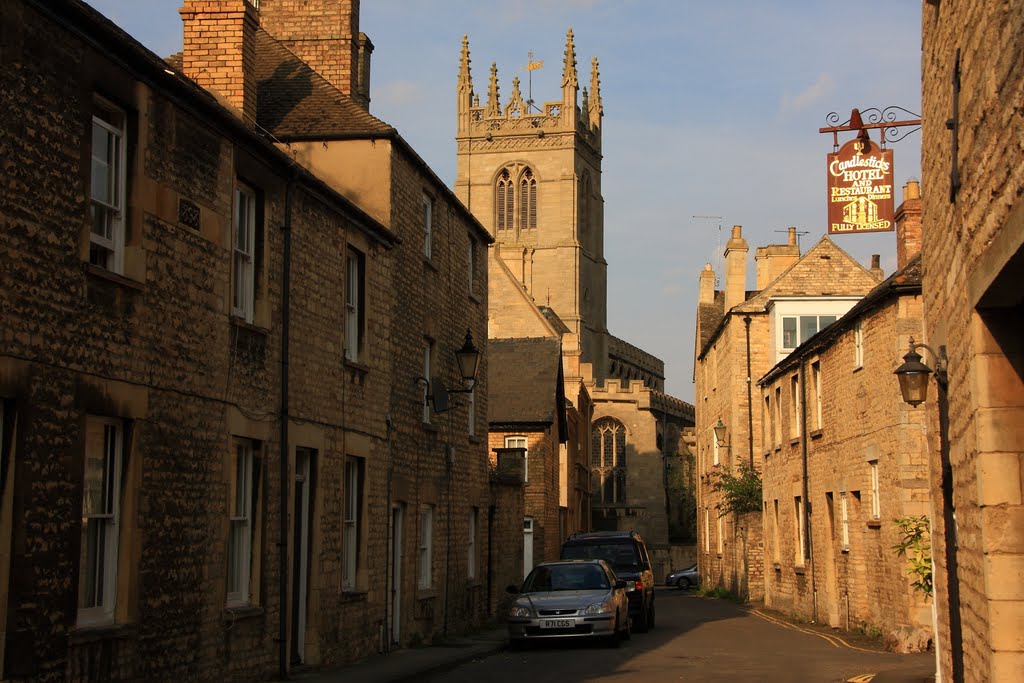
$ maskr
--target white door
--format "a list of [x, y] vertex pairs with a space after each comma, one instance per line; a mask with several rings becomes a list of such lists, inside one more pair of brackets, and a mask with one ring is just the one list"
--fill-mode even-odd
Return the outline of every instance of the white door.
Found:
[[523, 530], [524, 538], [523, 561], [523, 575], [524, 579], [533, 567], [533, 535], [534, 519], [527, 516], [524, 520]]
[[403, 555], [402, 551], [403, 541], [404, 506], [400, 504], [392, 507], [391, 530], [391, 550], [392, 560], [390, 570], [390, 583], [389, 588], [391, 608], [391, 638], [393, 643], [400, 643], [401, 625], [401, 615], [400, 611], [401, 601], [402, 570]]

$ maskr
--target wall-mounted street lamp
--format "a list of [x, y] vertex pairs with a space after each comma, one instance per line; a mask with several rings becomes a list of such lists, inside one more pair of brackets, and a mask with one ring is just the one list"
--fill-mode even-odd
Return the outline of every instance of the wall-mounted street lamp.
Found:
[[720, 447], [726, 445], [727, 427], [723, 422], [721, 418], [719, 418], [716, 425], [712, 428], [714, 433], [717, 445]]
[[[902, 395], [905, 402], [914, 407], [918, 406], [926, 400], [929, 375], [935, 373], [937, 381], [944, 386], [947, 382], [945, 347], [940, 347], [939, 354], [926, 344], [916, 343], [910, 338], [910, 351], [903, 357], [905, 362], [894, 371], [898, 378]], [[927, 349], [933, 356], [936, 366], [934, 371], [927, 365], [922, 362], [922, 356], [915, 351], [919, 348]]]
[[481, 353], [473, 341], [471, 330], [467, 329], [466, 335], [463, 346], [454, 352], [461, 377], [463, 388], [446, 388], [440, 377], [426, 378], [421, 376], [416, 378], [417, 383], [423, 382], [427, 390], [424, 397], [425, 403], [433, 404], [434, 413], [440, 413], [449, 409], [449, 395], [452, 394], [472, 392], [476, 385]]

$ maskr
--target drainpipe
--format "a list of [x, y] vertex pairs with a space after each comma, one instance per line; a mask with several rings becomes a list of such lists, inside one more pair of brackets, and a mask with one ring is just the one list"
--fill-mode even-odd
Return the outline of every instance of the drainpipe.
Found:
[[[391, 527], [393, 522], [392, 499], [392, 445], [393, 423], [390, 413], [385, 416], [387, 440], [386, 500], [385, 511], [386, 518], [385, 553], [384, 573], [385, 577], [385, 586], [387, 586], [387, 576], [391, 574], [394, 583], [393, 568], [391, 564]], [[389, 605], [393, 602], [394, 590], [386, 592], [384, 603], [383, 634], [382, 652], [388, 653], [391, 648], [391, 636], [389, 614]]]
[[801, 359], [799, 366], [800, 404], [801, 408], [800, 421], [800, 432], [802, 467], [802, 485], [804, 540], [804, 555], [810, 566], [812, 589], [812, 623], [817, 623], [817, 606], [815, 565], [813, 553], [813, 545], [811, 541], [810, 510], [811, 506], [809, 498], [807, 407], [806, 394], [806, 376], [805, 363]]
[[288, 490], [289, 454], [288, 445], [289, 401], [289, 351], [291, 240], [291, 220], [293, 180], [290, 176], [286, 185], [284, 215], [282, 230], [283, 243], [282, 290], [281, 376], [280, 459], [280, 518], [278, 551], [279, 556], [279, 675], [283, 680], [288, 678], [287, 654], [288, 646], [287, 632], [288, 576], [287, 538], [288, 534]]
[[744, 317], [746, 341], [747, 391], [748, 440], [749, 456], [749, 463], [752, 470], [754, 467], [753, 423], [752, 414], [752, 379], [751, 356], [751, 342], [750, 333], [751, 317], [748, 315]]
[[956, 514], [954, 505], [953, 492], [952, 468], [950, 455], [948, 385], [947, 374], [937, 372], [941, 476], [941, 490], [943, 510], [943, 538], [948, 599], [950, 640], [950, 652], [953, 683], [963, 683], [965, 674], [962, 626], [960, 610], [961, 603], [958, 570]]

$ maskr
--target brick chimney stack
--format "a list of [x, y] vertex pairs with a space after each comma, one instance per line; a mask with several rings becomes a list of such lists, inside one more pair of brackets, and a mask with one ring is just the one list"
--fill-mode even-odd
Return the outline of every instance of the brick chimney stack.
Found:
[[185, 0], [179, 11], [184, 25], [182, 72], [201, 86], [219, 95], [240, 113], [244, 120], [251, 124], [256, 120], [257, 94], [255, 36], [258, 25], [257, 11], [248, 0]]
[[884, 272], [880, 266], [880, 254], [873, 254], [871, 257], [871, 263], [870, 272], [875, 279], [880, 282], [884, 280]]
[[726, 246], [725, 253], [725, 310], [727, 311], [739, 304], [744, 302], [746, 298], [746, 271], [747, 267], [746, 258], [748, 247], [746, 240], [742, 238], [741, 225], [734, 225], [732, 229], [732, 235]]
[[895, 215], [896, 227], [897, 269], [902, 268], [917, 254], [921, 251], [922, 227], [922, 208], [919, 181], [910, 179], [903, 188], [903, 202], [896, 210]]
[[796, 237], [796, 227], [788, 227], [787, 245], [771, 245], [757, 248], [755, 252], [756, 282], [756, 289], [762, 290], [799, 259], [800, 253]]
[[715, 291], [715, 274], [710, 263], [706, 263], [700, 275], [699, 284], [699, 294], [698, 303], [703, 304], [708, 304], [713, 303]]
[[262, 27], [335, 87], [368, 109], [369, 103], [369, 66], [373, 45], [365, 35], [359, 32], [359, 0], [259, 0], [259, 16]]

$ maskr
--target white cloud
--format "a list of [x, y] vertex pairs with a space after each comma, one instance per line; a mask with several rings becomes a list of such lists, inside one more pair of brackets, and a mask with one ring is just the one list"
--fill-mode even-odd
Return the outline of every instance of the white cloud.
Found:
[[780, 105], [781, 112], [793, 112], [800, 111], [812, 104], [830, 95], [835, 89], [834, 79], [827, 73], [822, 73], [815, 82], [796, 95], [783, 95]]

